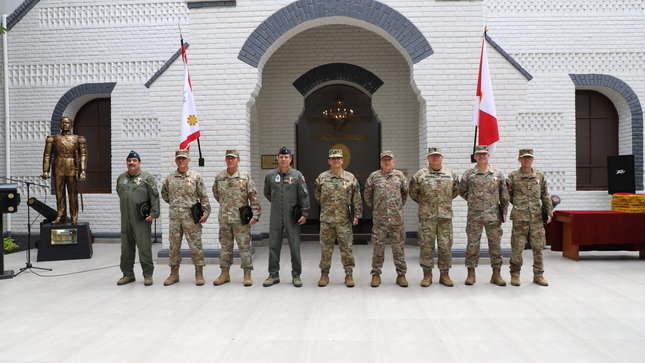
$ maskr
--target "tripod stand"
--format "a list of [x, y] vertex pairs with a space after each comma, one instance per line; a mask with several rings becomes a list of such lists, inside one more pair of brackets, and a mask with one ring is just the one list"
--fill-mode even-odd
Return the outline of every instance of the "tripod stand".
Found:
[[[26, 270], [31, 269], [38, 269], [43, 270], [52, 271], [52, 269], [46, 268], [36, 267], [31, 264], [31, 228], [30, 209], [27, 205], [27, 243], [26, 256], [27, 260], [26, 262], [26, 266], [20, 269], [20, 271], [14, 274], [14, 277], [18, 275]], [[27, 187], [27, 200], [31, 199], [30, 198], [30, 186], [32, 185], [39, 186], [45, 188], [49, 188], [48, 186], [20, 180], [15, 180], [7, 178], [3, 178], [3, 179], [21, 183], [25, 184]]]

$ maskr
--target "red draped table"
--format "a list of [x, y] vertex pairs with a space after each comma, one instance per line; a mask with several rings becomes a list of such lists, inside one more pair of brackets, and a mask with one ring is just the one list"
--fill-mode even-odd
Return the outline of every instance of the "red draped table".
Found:
[[645, 213], [630, 213], [607, 211], [554, 211], [554, 220], [546, 227], [547, 241], [553, 251], [562, 251], [564, 257], [579, 261], [579, 251], [600, 250], [607, 250], [611, 251], [624, 250], [639, 251], [639, 259], [645, 259]]

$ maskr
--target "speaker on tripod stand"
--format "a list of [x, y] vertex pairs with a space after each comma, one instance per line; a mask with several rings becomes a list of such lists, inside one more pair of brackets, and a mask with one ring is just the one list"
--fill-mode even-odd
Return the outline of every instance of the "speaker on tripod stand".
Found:
[[[17, 191], [17, 184], [0, 184], [0, 229], [3, 228], [3, 215], [7, 213], [13, 213], [17, 212], [17, 208], [20, 203], [20, 195]], [[2, 251], [0, 258], [0, 279], [13, 278], [13, 270], [4, 271], [4, 251]], [[4, 230], [2, 230], [2, 235], [4, 241]]]

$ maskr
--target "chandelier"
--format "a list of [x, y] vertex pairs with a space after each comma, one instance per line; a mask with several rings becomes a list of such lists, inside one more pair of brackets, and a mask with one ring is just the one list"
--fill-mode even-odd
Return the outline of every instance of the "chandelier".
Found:
[[352, 109], [348, 109], [344, 107], [344, 100], [340, 97], [336, 97], [334, 103], [334, 107], [327, 110], [323, 111], [323, 117], [325, 118], [325, 122], [330, 123], [336, 131], [341, 131], [346, 124], [352, 122], [354, 116], [354, 112]]

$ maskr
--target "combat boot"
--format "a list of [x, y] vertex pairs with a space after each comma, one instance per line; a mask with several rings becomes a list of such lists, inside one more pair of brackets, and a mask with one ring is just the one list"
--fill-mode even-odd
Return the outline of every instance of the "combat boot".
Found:
[[370, 285], [372, 287], [378, 287], [381, 283], [381, 279], [379, 274], [373, 274], [372, 277]]
[[153, 284], [153, 280], [152, 276], [144, 276], [144, 286], [152, 286]]
[[171, 266], [171, 273], [169, 277], [164, 281], [164, 286], [168, 286], [173, 284], [177, 282], [179, 282], [179, 276], [178, 272], [179, 266]]
[[120, 285], [124, 285], [128, 283], [136, 281], [136, 279], [134, 275], [132, 276], [128, 276], [124, 275], [122, 278], [117, 281], [117, 285], [122, 286]]
[[292, 281], [293, 285], [298, 288], [302, 287], [302, 281], [299, 275], [295, 275], [297, 276], [293, 276]]
[[322, 271], [320, 280], [318, 282], [318, 286], [320, 287], [324, 287], [328, 285], [329, 281], [329, 273], [327, 272], [323, 272]]
[[352, 274], [346, 274], [345, 279], [345, 285], [350, 288], [354, 287], [355, 286], [355, 282], [354, 282]]
[[427, 287], [432, 284], [432, 282], [433, 274], [431, 270], [424, 270], [424, 276], [420, 284], [421, 287]]
[[206, 283], [205, 282], [203, 275], [203, 266], [195, 266], [195, 277], [196, 285], [198, 286], [202, 286]]
[[265, 287], [269, 287], [275, 284], [276, 284], [280, 283], [280, 279], [278, 275], [272, 275], [270, 274], [268, 278], [264, 281], [263, 286]]
[[506, 283], [502, 278], [500, 274], [500, 268], [493, 268], [493, 274], [492, 274], [490, 282], [497, 285], [498, 286], [504, 286], [507, 284]]
[[406, 279], [405, 275], [401, 274], [403, 275], [398, 275], [396, 279], [396, 284], [402, 287], [408, 287], [408, 283]]
[[440, 273], [440, 278], [439, 282], [445, 286], [450, 287], [454, 286], [454, 284], [449, 275], [449, 274], [448, 270], [442, 270]]
[[520, 278], [520, 274], [518, 273], [513, 272], [512, 274], [511, 272], [511, 285], [515, 286], [519, 286], [521, 285]]
[[535, 283], [536, 283], [541, 286], [548, 286], [548, 284], [547, 280], [544, 279], [542, 275], [535, 275], [533, 281]]
[[476, 268], [470, 268], [469, 266], [468, 271], [468, 275], [466, 281], [465, 279], [465, 284], [468, 285], [472, 285], [476, 282], [475, 269]]
[[[252, 286], [251, 269], [244, 269], [243, 285], [246, 286]], [[214, 283], [215, 285], [215, 282]]]
[[[229, 268], [223, 268], [222, 267], [220, 276], [215, 280], [213, 281], [213, 285], [217, 286], [225, 283], [230, 282], [230, 273]], [[246, 276], [246, 269], [245, 271], [245, 278]]]

